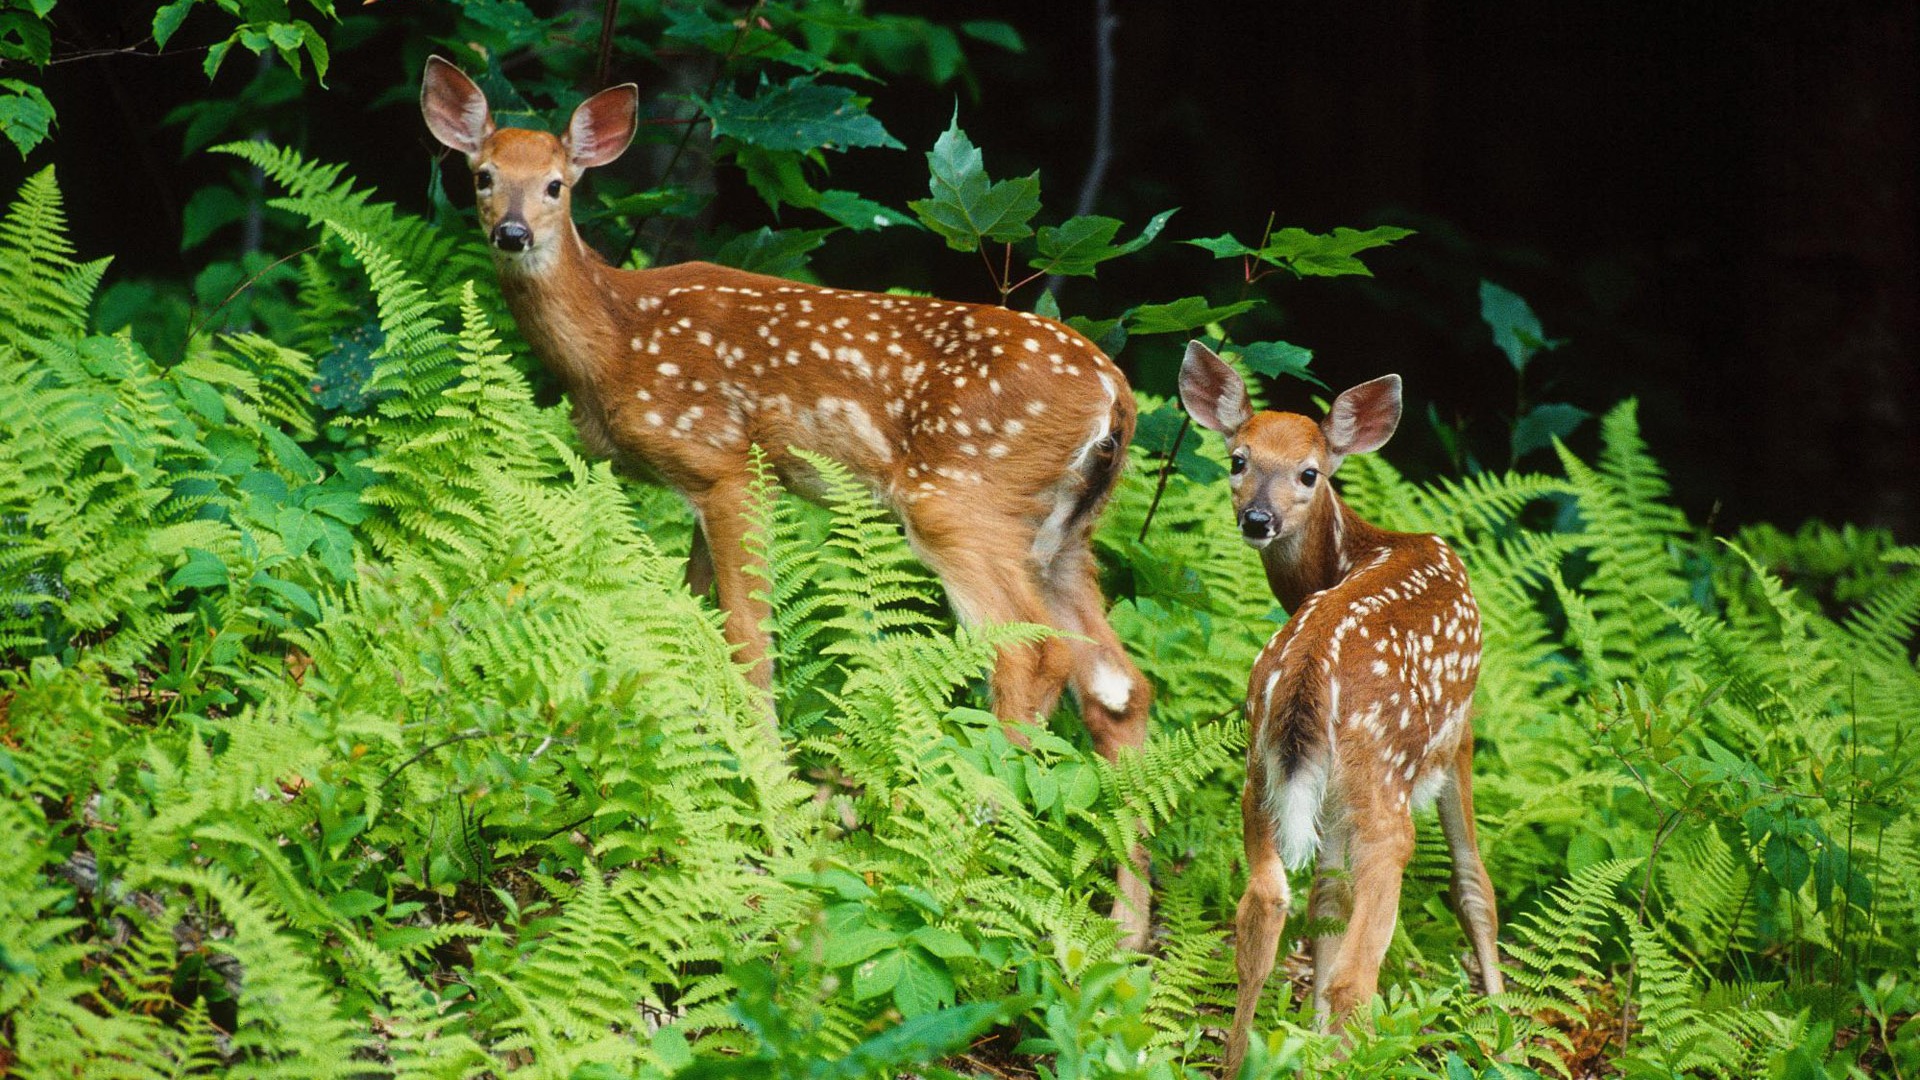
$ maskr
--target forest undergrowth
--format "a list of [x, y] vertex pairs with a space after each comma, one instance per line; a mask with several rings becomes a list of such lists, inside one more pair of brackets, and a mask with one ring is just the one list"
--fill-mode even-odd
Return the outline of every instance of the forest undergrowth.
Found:
[[[396, 210], [335, 165], [251, 137], [217, 148], [258, 192], [275, 249], [212, 264], [191, 283], [108, 278], [107, 253], [74, 251], [53, 170], [33, 174], [0, 220], [0, 833], [0, 1073], [30, 1077], [1024, 1077], [1169, 1079], [1213, 1075], [1234, 992], [1231, 928], [1241, 887], [1242, 699], [1254, 655], [1286, 617], [1231, 522], [1221, 447], [1185, 431], [1176, 405], [1145, 392], [1130, 467], [1095, 536], [1113, 624], [1156, 691], [1148, 747], [1110, 764], [1093, 753], [1069, 702], [1019, 745], [985, 708], [994, 650], [1039, 628], [957, 629], [935, 580], [868, 492], [829, 461], [821, 505], [796, 501], [763, 476], [756, 504], [777, 653], [772, 709], [731, 660], [714, 606], [682, 585], [692, 523], [681, 500], [584, 458], [562, 404], [546, 404], [471, 221], [439, 195], [431, 218]], [[1509, 468], [1486, 467], [1435, 417], [1457, 467], [1432, 481], [1403, 476], [1392, 449], [1345, 463], [1340, 491], [1370, 521], [1445, 536], [1467, 563], [1485, 619], [1474, 780], [1481, 842], [1502, 913], [1507, 993], [1479, 995], [1446, 897], [1447, 853], [1433, 818], [1424, 816], [1378, 1001], [1352, 1032], [1316, 1032], [1297, 952], [1268, 987], [1245, 1077], [1920, 1079], [1920, 835], [1915, 728], [1920, 725], [1920, 551], [1871, 529], [1753, 528], [1720, 538], [1678, 510], [1628, 399], [1598, 417], [1596, 452], [1567, 448], [1589, 414], [1563, 402], [1515, 409]], [[872, 69], [944, 83], [965, 73], [960, 38], [1017, 48], [1017, 31], [762, 2], [758, 20], [720, 21], [706, 5], [639, 5], [653, 40], [710, 56], [717, 74], [687, 105], [712, 128], [708, 154], [769, 206], [834, 224], [701, 234], [703, 257], [805, 280], [808, 255], [838, 231], [925, 229], [986, 268], [1003, 302], [1023, 303], [1046, 275], [1085, 275], [1154, 241], [1172, 210], [1119, 243], [1120, 221], [1087, 215], [1042, 227], [1038, 176], [993, 181], [957, 119], [928, 155], [931, 197], [900, 212], [816, 181], [846, 146], [899, 147], [846, 85]], [[1233, 338], [1265, 279], [1368, 273], [1360, 254], [1413, 235], [1392, 225], [1322, 234], [1268, 227], [1260, 238], [1187, 241], [1243, 268], [1234, 300], [1191, 296], [1068, 321], [1129, 364], [1203, 335], [1247, 375], [1318, 384], [1306, 348]], [[538, 114], [503, 82], [500, 58], [536, 51], [543, 94], [578, 81], [595, 45], [576, 12], [536, 20], [519, 4], [465, 3], [400, 18], [457, 18], [462, 59], [513, 113]], [[699, 182], [676, 179], [684, 128], [647, 131], [671, 155], [657, 189], [607, 187], [583, 216], [646, 265], [645, 224], [705, 213]], [[229, 40], [264, 56], [252, 101], [294, 101], [328, 53], [314, 25], [266, 21]], [[1149, 954], [1118, 951], [1109, 910], [1114, 868], [1143, 827], [1151, 838], [1156, 914]], [[1487, 282], [1481, 312], [1517, 373], [1557, 346], [1522, 299]], [[257, 117], [210, 100], [180, 113], [187, 151], [253, 132]], [[248, 213], [246, 192], [194, 198], [185, 250]], [[171, 35], [194, 4], [181, 0], [155, 19]], [[630, 34], [615, 55], [654, 55]]]

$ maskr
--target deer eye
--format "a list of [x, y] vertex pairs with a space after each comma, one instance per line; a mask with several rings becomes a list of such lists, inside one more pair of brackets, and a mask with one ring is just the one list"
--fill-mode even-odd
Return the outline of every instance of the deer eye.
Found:
[[1314, 486], [1319, 476], [1318, 470], [1312, 468], [1307, 468], [1301, 472], [1299, 478], [1301, 483], [1310, 488]]
[[1243, 452], [1235, 452], [1230, 457], [1230, 471], [1232, 475], [1240, 475], [1246, 470], [1248, 463], [1248, 456]]
[[562, 188], [562, 182], [556, 179], [549, 182], [546, 189], [547, 197], [551, 199], [557, 199], [560, 195]]
[[493, 177], [492, 171], [486, 168], [480, 168], [475, 175], [475, 182], [477, 190], [485, 192], [491, 189]]

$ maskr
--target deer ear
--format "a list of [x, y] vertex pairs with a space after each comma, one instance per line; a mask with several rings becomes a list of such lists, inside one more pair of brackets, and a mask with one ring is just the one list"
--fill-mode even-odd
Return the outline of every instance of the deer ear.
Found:
[[1390, 374], [1361, 384], [1345, 391], [1334, 401], [1321, 427], [1331, 452], [1339, 459], [1351, 454], [1375, 451], [1385, 444], [1396, 430], [1402, 412], [1402, 383], [1398, 374]]
[[1251, 418], [1252, 407], [1240, 375], [1197, 339], [1188, 344], [1179, 377], [1180, 398], [1191, 417], [1202, 426], [1229, 437]]
[[573, 113], [564, 140], [571, 164], [578, 170], [604, 165], [618, 158], [628, 147], [637, 132], [638, 90], [636, 84], [628, 83], [602, 91], [580, 104]]
[[429, 56], [422, 78], [421, 107], [428, 127], [437, 140], [448, 147], [464, 154], [471, 160], [477, 156], [483, 142], [495, 129], [485, 95], [476, 84], [453, 64], [437, 56]]

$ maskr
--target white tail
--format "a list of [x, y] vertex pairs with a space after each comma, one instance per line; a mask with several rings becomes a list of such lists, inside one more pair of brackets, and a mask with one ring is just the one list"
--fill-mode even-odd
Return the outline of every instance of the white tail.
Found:
[[1487, 992], [1500, 992], [1495, 898], [1475, 841], [1471, 793], [1472, 734], [1468, 719], [1480, 657], [1479, 615], [1461, 561], [1437, 536], [1381, 531], [1351, 512], [1326, 480], [1348, 454], [1376, 450], [1392, 435], [1400, 414], [1400, 379], [1388, 375], [1343, 392], [1320, 423], [1293, 413], [1253, 412], [1238, 374], [1197, 342], [1190, 345], [1181, 375], [1181, 397], [1196, 420], [1228, 437], [1235, 518], [1244, 537], [1261, 551], [1271, 587], [1292, 615], [1254, 662], [1247, 705], [1251, 731], [1243, 814], [1249, 882], [1237, 915], [1236, 960], [1240, 985], [1224, 1075], [1236, 1075], [1291, 902], [1284, 870], [1319, 858], [1308, 913], [1315, 920], [1345, 920], [1345, 931], [1318, 937], [1313, 944], [1315, 1006], [1323, 1022], [1338, 1023], [1373, 995], [1397, 914], [1401, 879], [1414, 846], [1411, 812], [1425, 800], [1436, 799], [1453, 859], [1453, 905], [1472, 943]]
[[[1135, 405], [1123, 373], [1083, 336], [1052, 320], [1003, 308], [817, 287], [699, 262], [635, 272], [611, 267], [583, 242], [569, 217], [572, 188], [586, 170], [618, 158], [637, 128], [638, 90], [629, 84], [601, 92], [578, 106], [563, 136], [495, 126], [483, 93], [452, 64], [430, 57], [422, 84], [422, 112], [437, 139], [465, 156], [474, 175], [478, 215], [492, 245], [503, 293], [528, 343], [566, 386], [583, 443], [624, 469], [664, 482], [686, 495], [698, 519], [688, 577], [697, 592], [716, 585], [728, 637], [760, 686], [772, 675], [745, 544], [753, 447], [763, 450], [783, 482], [804, 494], [818, 481], [796, 448], [840, 462], [900, 514], [916, 553], [941, 576], [958, 616], [972, 623], [1028, 622], [1055, 627], [1075, 635], [1002, 650], [991, 682], [995, 711], [1011, 721], [1045, 716], [1070, 683], [1098, 750], [1107, 757], [1144, 742], [1151, 689], [1108, 625], [1089, 544], [1092, 527], [1119, 476], [1135, 421]], [[1148, 897], [1142, 851], [1121, 877], [1119, 910], [1132, 944], [1145, 943]]]

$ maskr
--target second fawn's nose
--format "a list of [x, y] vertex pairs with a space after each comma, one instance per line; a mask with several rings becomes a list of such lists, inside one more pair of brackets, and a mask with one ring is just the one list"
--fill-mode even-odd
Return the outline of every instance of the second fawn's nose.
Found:
[[523, 222], [508, 220], [496, 224], [491, 234], [491, 239], [494, 246], [506, 252], [517, 252], [525, 250], [529, 246], [531, 234], [529, 229]]
[[1240, 514], [1240, 525], [1243, 535], [1250, 539], [1265, 539], [1273, 534], [1273, 516], [1269, 511], [1256, 508], [1249, 508]]

